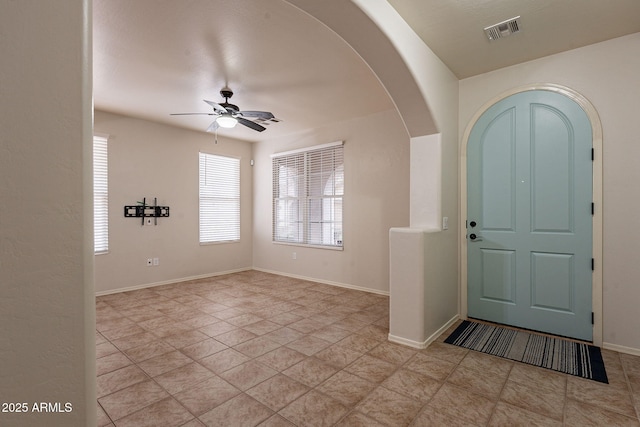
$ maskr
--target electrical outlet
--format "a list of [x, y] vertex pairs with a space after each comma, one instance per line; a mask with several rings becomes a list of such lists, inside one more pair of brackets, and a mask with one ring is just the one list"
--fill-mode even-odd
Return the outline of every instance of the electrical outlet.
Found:
[[292, 252], [292, 259], [295, 260], [297, 259], [297, 255], [296, 252]]
[[443, 217], [442, 220], [442, 229], [444, 230], [448, 230], [449, 227], [448, 222], [448, 217]]
[[146, 262], [146, 265], [149, 266], [153, 266], [153, 260], [152, 258], [148, 258]]
[[153, 258], [153, 266], [158, 266], [159, 264], [159, 258]]

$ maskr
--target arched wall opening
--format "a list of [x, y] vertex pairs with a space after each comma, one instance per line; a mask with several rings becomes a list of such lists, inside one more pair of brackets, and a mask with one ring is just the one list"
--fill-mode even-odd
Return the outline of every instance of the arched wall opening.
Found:
[[[457, 128], [458, 106], [458, 80], [387, 2], [382, 0], [354, 0], [350, 2], [331, 0], [320, 2], [309, 0], [286, 0], [291, 4], [304, 11], [324, 24], [345, 40], [368, 65], [387, 91], [404, 123], [409, 141], [390, 141], [390, 143], [410, 143], [410, 227], [392, 228], [389, 232], [390, 258], [389, 290], [390, 294], [390, 340], [423, 349], [458, 318], [458, 249], [457, 244], [458, 226], [458, 141]], [[451, 223], [453, 227], [442, 227]]]
[[368, 65], [387, 91], [394, 103], [404, 123], [410, 137], [414, 137], [438, 133], [438, 129], [428, 104], [410, 69], [400, 53], [389, 37], [365, 11], [365, 8], [373, 7], [374, 2], [363, 3], [360, 7], [354, 2], [347, 2], [335, 0], [320, 2], [309, 0], [285, 0], [321, 22], [341, 37]]

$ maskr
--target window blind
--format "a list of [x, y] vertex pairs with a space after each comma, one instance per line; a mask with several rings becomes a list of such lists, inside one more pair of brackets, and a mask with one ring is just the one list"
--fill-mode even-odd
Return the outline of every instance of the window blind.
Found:
[[108, 158], [107, 137], [94, 136], [93, 145], [93, 186], [94, 208], [94, 251], [96, 254], [101, 253], [105, 253], [109, 250], [108, 243]]
[[342, 222], [344, 191], [344, 167], [343, 144], [340, 142], [272, 155], [273, 177], [273, 241], [316, 246], [343, 247]]
[[199, 157], [199, 243], [228, 242], [240, 240], [240, 159], [210, 154], [200, 152]]

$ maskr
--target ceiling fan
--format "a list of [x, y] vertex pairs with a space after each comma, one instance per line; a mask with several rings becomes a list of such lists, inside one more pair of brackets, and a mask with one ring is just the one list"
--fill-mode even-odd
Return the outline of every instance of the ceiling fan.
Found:
[[[203, 101], [213, 108], [213, 112], [205, 113], [173, 113], [170, 115], [202, 115], [217, 116], [207, 129], [208, 133], [216, 130], [220, 127], [225, 128], [233, 128], [238, 123], [257, 131], [261, 132], [266, 129], [262, 124], [267, 124], [271, 122], [279, 122], [280, 120], [275, 118], [271, 112], [261, 111], [240, 111], [238, 106], [227, 102], [233, 95], [233, 91], [226, 86], [219, 92], [226, 101], [219, 103], [207, 100]], [[255, 118], [255, 122], [247, 118]], [[256, 121], [261, 122], [261, 124], [257, 123]]]

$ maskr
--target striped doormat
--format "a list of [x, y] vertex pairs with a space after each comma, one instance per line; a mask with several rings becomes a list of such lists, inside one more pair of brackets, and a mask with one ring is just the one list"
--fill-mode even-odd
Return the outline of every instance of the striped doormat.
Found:
[[444, 341], [447, 343], [492, 355], [596, 381], [609, 383], [600, 349], [595, 346], [537, 334], [469, 321], [465, 321]]

